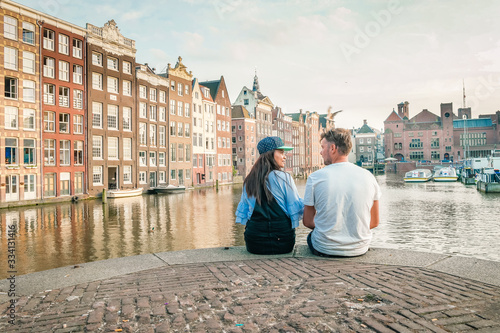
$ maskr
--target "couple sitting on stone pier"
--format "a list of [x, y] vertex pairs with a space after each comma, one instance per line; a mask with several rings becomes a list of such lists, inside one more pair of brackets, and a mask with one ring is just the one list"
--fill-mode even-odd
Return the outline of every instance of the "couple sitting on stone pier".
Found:
[[293, 180], [289, 173], [283, 171], [287, 157], [285, 153], [293, 148], [285, 146], [281, 138], [273, 136], [262, 139], [257, 146], [260, 155], [244, 182], [243, 190], [236, 214], [236, 222], [245, 225], [244, 238], [248, 252], [256, 254], [282, 254], [291, 252], [295, 244], [295, 230], [302, 218], [304, 226], [312, 230], [307, 237], [307, 243], [312, 253], [319, 256], [332, 257], [338, 256], [347, 257], [362, 255], [367, 252], [372, 236], [371, 229], [379, 225], [379, 201], [381, 194], [380, 188], [374, 176], [368, 171], [348, 161], [348, 156], [352, 146], [350, 131], [338, 128], [329, 130], [321, 134], [320, 153], [324, 161], [325, 167], [312, 173], [307, 180], [304, 198], [300, 198]]

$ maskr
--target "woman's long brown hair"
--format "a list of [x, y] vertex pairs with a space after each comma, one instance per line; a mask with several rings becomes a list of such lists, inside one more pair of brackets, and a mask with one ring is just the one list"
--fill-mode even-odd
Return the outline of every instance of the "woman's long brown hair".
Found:
[[261, 194], [262, 185], [264, 187], [264, 194], [268, 202], [272, 201], [273, 196], [269, 190], [267, 184], [269, 173], [275, 170], [280, 170], [280, 166], [276, 162], [274, 158], [274, 154], [275, 150], [272, 150], [265, 153], [260, 155], [260, 156], [255, 163], [247, 177], [245, 178], [244, 183], [248, 197], [255, 197], [258, 204], [260, 205], [262, 201]]

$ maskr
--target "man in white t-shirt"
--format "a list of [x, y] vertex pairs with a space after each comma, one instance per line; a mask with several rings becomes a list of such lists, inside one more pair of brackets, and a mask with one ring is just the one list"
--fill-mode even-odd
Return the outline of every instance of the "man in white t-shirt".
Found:
[[380, 188], [374, 176], [369, 171], [347, 161], [352, 147], [351, 137], [348, 130], [337, 128], [321, 134], [321, 154], [324, 160], [325, 167], [311, 174], [308, 179], [305, 190], [303, 224], [312, 230], [307, 239], [308, 246], [315, 255], [324, 256], [356, 256], [367, 253], [372, 236], [371, 230], [379, 225], [379, 200], [381, 196]]

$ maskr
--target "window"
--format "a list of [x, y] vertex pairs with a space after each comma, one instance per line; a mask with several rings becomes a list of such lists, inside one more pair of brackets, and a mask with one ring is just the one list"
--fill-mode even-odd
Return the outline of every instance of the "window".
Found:
[[36, 180], [35, 175], [31, 174], [32, 175], [24, 175], [24, 199], [26, 200], [31, 199], [35, 199], [36, 197]]
[[59, 132], [62, 133], [69, 133], [70, 124], [69, 123], [70, 115], [66, 113], [60, 113], [59, 116]]
[[18, 88], [17, 90], [18, 84], [18, 82], [16, 78], [5, 77], [5, 91], [4, 95], [6, 98], [17, 99], [18, 93]]
[[139, 123], [139, 144], [144, 145], [148, 144], [147, 143], [146, 132], [146, 123]]
[[184, 136], [186, 137], [190, 137], [190, 124], [186, 123], [184, 127], [185, 130], [184, 133], [185, 131]]
[[189, 93], [189, 86], [187, 85], [185, 85], [185, 95], [188, 95]]
[[73, 39], [73, 57], [80, 59], [82, 58], [82, 41], [77, 39]]
[[131, 119], [132, 109], [129, 107], [123, 107], [123, 126], [122, 124], [123, 130], [131, 131]]
[[108, 129], [118, 130], [118, 109], [119, 107], [115, 105], [108, 105], [107, 116], [107, 125]]
[[45, 77], [54, 78], [55, 76], [55, 60], [52, 58], [48, 57], [44, 57], [43, 62], [43, 74]]
[[69, 55], [69, 37], [65, 35], [61, 34], [59, 34], [59, 53]]
[[35, 110], [31, 109], [24, 109], [23, 112], [23, 126], [24, 130], [35, 130]]
[[161, 106], [159, 108], [159, 120], [162, 121], [166, 121], [166, 108]]
[[55, 132], [55, 112], [48, 111], [44, 111], [44, 131], [47, 132]]
[[179, 96], [183, 96], [183, 87], [182, 83], [178, 83], [177, 91]]
[[147, 90], [146, 86], [140, 85], [139, 88], [139, 97], [145, 99], [147, 99]]
[[170, 136], [175, 136], [176, 124], [176, 122], [171, 122], [170, 125]]
[[155, 121], [157, 120], [157, 106], [155, 105], [150, 105], [150, 120]]
[[92, 156], [93, 158], [102, 159], [102, 136], [93, 136], [92, 145]]
[[108, 159], [117, 160], [119, 156], [118, 147], [118, 138], [116, 137], [108, 137]]
[[98, 90], [103, 90], [103, 81], [102, 74], [93, 72], [92, 75], [92, 88]]
[[54, 173], [48, 173], [44, 175], [44, 196], [47, 197], [55, 196], [56, 192], [55, 188], [55, 184], [56, 174]]
[[131, 184], [132, 182], [132, 166], [128, 166], [123, 166], [123, 182], [126, 184]]
[[83, 67], [75, 64], [74, 66], [73, 64], [73, 83], [80, 84], [84, 83], [83, 82]]
[[156, 152], [152, 151], [150, 153], [149, 151], [149, 156], [150, 166], [156, 166], [157, 161], [156, 160]]
[[139, 165], [142, 166], [148, 166], [146, 155], [146, 152], [144, 151], [140, 151], [139, 154]]
[[102, 53], [92, 52], [92, 64], [98, 66], [102, 67], [103, 63], [102, 62]]
[[95, 128], [102, 128], [102, 110], [103, 106], [102, 103], [94, 102], [93, 101], [92, 114], [92, 126]]
[[60, 165], [70, 165], [70, 148], [71, 148], [69, 140], [60, 140]]
[[190, 117], [190, 105], [189, 103], [185, 103], [184, 113], [185, 117]]
[[176, 171], [177, 170], [173, 169], [171, 171], [171, 179], [174, 180], [176, 179]]
[[175, 115], [175, 102], [176, 102], [175, 100], [171, 100], [170, 103], [170, 114]]
[[66, 87], [59, 87], [59, 105], [63, 107], [70, 107], [69, 100], [70, 89]]
[[139, 105], [139, 117], [143, 118], [147, 118], [147, 104], [142, 102], [140, 102]]
[[166, 92], [164, 91], [160, 91], [159, 94], [159, 99], [161, 103], [166, 103]]
[[4, 108], [5, 116], [5, 122], [4, 124], [6, 129], [18, 129], [18, 108], [9, 106], [5, 106]]
[[157, 141], [156, 134], [156, 125], [152, 124], [150, 124], [150, 129], [149, 133], [150, 145], [152, 146], [156, 146], [156, 139]]
[[142, 166], [147, 166], [147, 162], [146, 153], [145, 151], [140, 151], [139, 154], [139, 165]]
[[4, 16], [4, 37], [7, 38], [17, 40], [17, 21], [15, 18], [8, 16]]
[[185, 161], [190, 161], [191, 159], [191, 146], [187, 144], [186, 145], [185, 149], [186, 153], [186, 156]]
[[244, 99], [244, 105], [249, 105], [249, 99]]
[[146, 172], [142, 171], [140, 172], [139, 173], [139, 182], [140, 184], [144, 184], [148, 183], [146, 181]]
[[94, 166], [93, 169], [93, 177], [92, 177], [94, 186], [95, 185], [102, 185], [103, 183], [102, 170], [102, 166]]
[[123, 94], [129, 96], [133, 95], [132, 94], [132, 85], [131, 81], [123, 80]]
[[165, 147], [166, 143], [166, 127], [164, 126], [159, 126], [159, 144], [161, 147]]
[[178, 127], [177, 136], [182, 137], [183, 135], [183, 123], [179, 122], [178, 125]]
[[48, 49], [54, 51], [55, 37], [55, 35], [53, 31], [46, 29], [44, 29], [43, 36], [43, 48]]
[[175, 81], [171, 81], [171, 90], [174, 91], [175, 91]]
[[35, 54], [31, 52], [25, 51], [23, 51], [23, 72], [31, 74], [35, 74]]
[[15, 48], [8, 47], [4, 47], [4, 68], [13, 70], [17, 70], [18, 68], [18, 50]]
[[53, 105], [55, 104], [55, 85], [51, 84], [44, 84], [43, 89], [43, 100], [44, 104]]
[[[170, 151], [171, 161], [174, 162], [176, 161], [176, 145], [175, 143], [171, 143], [170, 146]], [[174, 178], [175, 180], [175, 177]]]
[[18, 163], [18, 139], [16, 138], [5, 138], [5, 164], [8, 165], [17, 165]]
[[33, 81], [27, 80], [23, 80], [23, 101], [28, 102], [35, 102], [35, 82]]
[[64, 61], [59, 61], [59, 80], [65, 81], [69, 81], [69, 63]]
[[108, 57], [107, 60], [107, 65], [108, 69], [118, 71], [118, 59], [110, 57]]
[[184, 162], [184, 144], [180, 143], [178, 145], [178, 161], [182, 162], [183, 160]]
[[53, 139], [45, 139], [44, 142], [44, 165], [55, 165], [55, 140]]
[[166, 153], [164, 152], [159, 152], [159, 166], [166, 166], [166, 157], [165, 159]]
[[35, 25], [27, 22], [23, 22], [22, 24], [23, 30], [22, 34], [23, 42], [33, 45], [35, 44]]
[[83, 172], [75, 172], [74, 175], [74, 194], [83, 194]]
[[126, 160], [132, 160], [132, 138], [124, 138], [123, 141], [123, 159]]
[[177, 103], [177, 114], [178, 116], [182, 116], [183, 114], [183, 102], [179, 101]]
[[83, 91], [74, 89], [76, 90], [73, 90], [73, 108], [78, 109], [83, 109]]
[[107, 79], [107, 88], [108, 92], [113, 93], [118, 93], [118, 79], [114, 77], [108, 76]]
[[123, 72], [127, 74], [131, 74], [131, 63], [126, 61], [121, 62], [123, 63]]
[[81, 115], [74, 115], [73, 118], [73, 133], [76, 134], [83, 134], [83, 116]]
[[150, 100], [154, 102], [158, 101], [157, 100], [157, 90], [153, 88], [150, 88]]

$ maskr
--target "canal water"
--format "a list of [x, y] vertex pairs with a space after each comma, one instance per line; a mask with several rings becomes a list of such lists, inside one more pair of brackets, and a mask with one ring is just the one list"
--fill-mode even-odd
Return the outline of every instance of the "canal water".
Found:
[[[244, 245], [242, 226], [234, 223], [234, 215], [242, 190], [241, 185], [220, 187], [218, 191], [213, 188], [196, 190], [170, 195], [145, 195], [137, 197], [108, 200], [108, 205], [103, 205], [100, 200], [91, 200], [6, 210], [0, 210], [1, 241], [0, 246], [0, 279], [7, 277], [8, 265], [8, 226], [16, 225], [17, 231], [15, 239], [15, 268], [18, 275], [65, 266], [112, 258], [166, 251]], [[374, 231], [372, 246], [379, 247], [461, 255], [491, 260], [500, 261], [500, 195], [479, 193], [474, 186], [466, 186], [460, 183], [427, 183], [405, 184], [401, 174], [388, 173], [376, 176], [383, 193], [380, 203], [381, 224]], [[306, 244], [307, 229], [302, 226], [297, 230], [297, 244]], [[305, 181], [298, 180], [297, 185], [300, 195], [304, 193]]]

